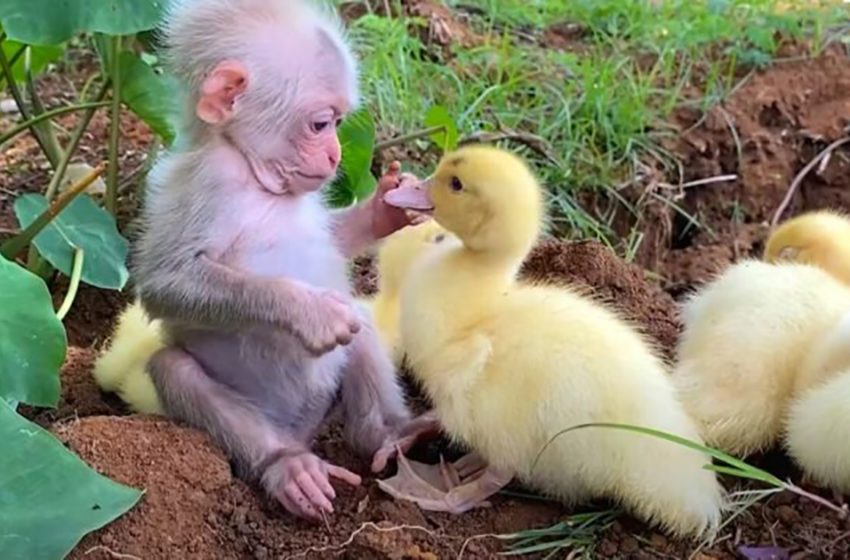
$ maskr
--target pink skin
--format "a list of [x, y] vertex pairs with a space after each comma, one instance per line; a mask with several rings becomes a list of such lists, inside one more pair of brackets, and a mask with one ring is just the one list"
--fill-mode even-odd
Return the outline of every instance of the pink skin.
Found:
[[[298, 166], [283, 161], [263, 161], [244, 155], [258, 183], [266, 190], [276, 195], [297, 196], [317, 191], [336, 174], [341, 157], [341, 146], [336, 132], [346, 104], [338, 99], [323, 101], [321, 95], [312, 95], [313, 109], [309, 111], [303, 128], [292, 141]], [[333, 512], [332, 501], [336, 495], [331, 482], [332, 478], [353, 486], [361, 484], [359, 475], [329, 463], [291, 441], [263, 471], [264, 486], [292, 513], [302, 518], [319, 522], [326, 513]], [[361, 327], [349, 298], [340, 293], [317, 289], [294, 281], [287, 284], [292, 309], [300, 318], [295, 332], [310, 351], [317, 355], [327, 354], [336, 347], [353, 344]], [[401, 185], [417, 181], [414, 177], [400, 173], [400, 164], [394, 161], [378, 183], [375, 193], [369, 200], [335, 215], [333, 223], [334, 236], [345, 257], [354, 256], [382, 238], [412, 223], [418, 223], [422, 217], [386, 203], [384, 196]], [[206, 124], [223, 127], [230, 122], [238, 105], [237, 101], [251, 82], [246, 68], [239, 61], [227, 60], [218, 64], [203, 81], [195, 113]], [[379, 464], [384, 464], [398, 446], [406, 450], [419, 438], [423, 423], [415, 423], [401, 434], [401, 439], [385, 443]], [[232, 275], [225, 265], [220, 265], [221, 274]], [[238, 434], [238, 425], [228, 429]], [[426, 422], [428, 432], [434, 424]]]

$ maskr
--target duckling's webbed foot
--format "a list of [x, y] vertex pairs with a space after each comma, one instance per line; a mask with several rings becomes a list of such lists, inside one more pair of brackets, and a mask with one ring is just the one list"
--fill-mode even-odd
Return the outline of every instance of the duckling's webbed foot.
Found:
[[415, 418], [402, 428], [399, 434], [382, 445], [373, 456], [372, 471], [378, 473], [386, 467], [388, 461], [399, 454], [409, 451], [416, 443], [439, 436], [441, 429], [441, 425], [435, 412], [431, 410]]
[[379, 487], [395, 498], [416, 503], [421, 509], [459, 514], [478, 507], [490, 507], [487, 499], [508, 484], [513, 478], [512, 474], [502, 473], [488, 466], [481, 457], [471, 453], [451, 464], [442, 460], [438, 465], [429, 465], [409, 460], [399, 451], [397, 456], [398, 462], [398, 474], [388, 479], [378, 481]]

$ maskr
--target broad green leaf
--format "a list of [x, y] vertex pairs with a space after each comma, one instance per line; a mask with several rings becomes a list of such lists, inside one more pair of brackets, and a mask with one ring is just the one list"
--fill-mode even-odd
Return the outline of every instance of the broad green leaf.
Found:
[[138, 56], [129, 51], [122, 51], [119, 58], [120, 94], [122, 101], [161, 137], [166, 145], [171, 145], [175, 136], [175, 118], [179, 110], [179, 89], [176, 81], [171, 75], [158, 73]]
[[440, 105], [433, 105], [426, 113], [424, 123], [427, 128], [442, 126], [444, 130], [434, 133], [430, 135], [431, 140], [443, 151], [450, 151], [455, 149], [458, 145], [459, 135], [457, 127], [453, 119], [446, 108]]
[[[82, 248], [86, 255], [82, 273], [82, 281], [96, 287], [119, 290], [123, 288], [129, 275], [126, 265], [129, 244], [119, 233], [112, 215], [94, 203], [90, 196], [83, 194], [76, 198], [47, 226], [35, 237], [34, 244], [41, 255], [54, 267], [66, 275], [71, 275], [75, 248]], [[14, 210], [21, 227], [25, 228], [49, 206], [46, 200], [41, 194], [25, 194], [15, 201]]]
[[[65, 51], [64, 45], [52, 45], [48, 46], [30, 46], [30, 68], [33, 75], [37, 75], [50, 63], [62, 57]], [[25, 55], [21, 54], [12, 67], [14, 80], [19, 83], [24, 81], [25, 77]], [[24, 46], [21, 42], [7, 40], [2, 43], [3, 51], [10, 60]]]
[[59, 370], [64, 360], [66, 352], [66, 334], [63, 326], [56, 316], [49, 291], [44, 281], [17, 264], [0, 256], [0, 333], [0, 400], [13, 400], [37, 406], [51, 407], [56, 405], [60, 392]]
[[375, 141], [375, 125], [371, 116], [365, 109], [361, 109], [348, 116], [339, 128], [339, 137], [342, 148], [342, 156], [339, 175], [329, 188], [328, 199], [331, 205], [337, 207], [345, 206], [364, 198], [363, 193], [367, 196], [374, 189], [375, 179], [371, 176], [370, 169], [373, 157]]
[[141, 491], [117, 483], [97, 473], [47, 431], [21, 417], [4, 402], [0, 402], [0, 437], [4, 451], [0, 455], [0, 558], [7, 560], [59, 559], [65, 557], [87, 533], [103, 527], [131, 509], [141, 497]]
[[0, 5], [0, 22], [10, 39], [34, 45], [51, 45], [64, 42], [80, 32], [99, 32], [111, 35], [129, 35], [154, 28], [160, 21], [168, 0], [1, 0]]

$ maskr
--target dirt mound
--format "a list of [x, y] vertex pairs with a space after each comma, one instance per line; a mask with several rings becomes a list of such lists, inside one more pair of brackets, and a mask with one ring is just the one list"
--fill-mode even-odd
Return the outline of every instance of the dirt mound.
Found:
[[127, 554], [144, 558], [194, 558], [233, 557], [234, 534], [229, 532], [225, 514], [232, 478], [229, 465], [221, 452], [215, 449], [201, 433], [161, 420], [138, 417], [92, 417], [56, 426], [54, 430], [57, 436], [97, 471], [121, 483], [146, 490], [139, 504], [125, 516], [95, 534], [88, 535], [75, 550], [70, 558], [105, 559], [115, 558], [114, 553]]
[[605, 246], [595, 241], [567, 243], [552, 239], [547, 239], [539, 243], [528, 257], [522, 269], [523, 278], [551, 283], [566, 283], [587, 289], [597, 298], [618, 310], [622, 316], [639, 326], [665, 351], [672, 351], [678, 335], [677, 310], [674, 300], [658, 287], [647, 282], [644, 271], [640, 267], [626, 263]]
[[[324, 528], [291, 518], [279, 505], [233, 476], [226, 458], [200, 432], [160, 419], [137, 416], [119, 418], [96, 416], [54, 426], [54, 434], [95, 469], [121, 483], [146, 490], [138, 506], [114, 523], [84, 538], [69, 558], [101, 560], [136, 557], [154, 560], [177, 558], [325, 558], [336, 555], [345, 558], [390, 558], [425, 559], [455, 557], [468, 538], [492, 531], [509, 532], [555, 520], [561, 508], [549, 504], [525, 503], [499, 498], [494, 508], [460, 517], [424, 513], [411, 504], [394, 502], [380, 492], [371, 479], [358, 489], [338, 488], [336, 511]], [[318, 445], [319, 452], [340, 464], [365, 466], [350, 456], [334, 438], [335, 430], [329, 431]], [[495, 542], [490, 543], [470, 541], [465, 550], [466, 558], [492, 558]]]

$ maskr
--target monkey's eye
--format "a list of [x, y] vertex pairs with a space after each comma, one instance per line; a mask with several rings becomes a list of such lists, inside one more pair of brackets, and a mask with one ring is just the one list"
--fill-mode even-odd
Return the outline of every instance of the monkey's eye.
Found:
[[318, 122], [313, 122], [311, 125], [311, 129], [315, 132], [317, 133], [322, 131], [327, 128], [330, 124], [330, 122], [326, 121], [320, 121]]
[[453, 176], [450, 181], [450, 187], [452, 191], [457, 192], [461, 191], [463, 189], [463, 185], [459, 178], [455, 176]]

